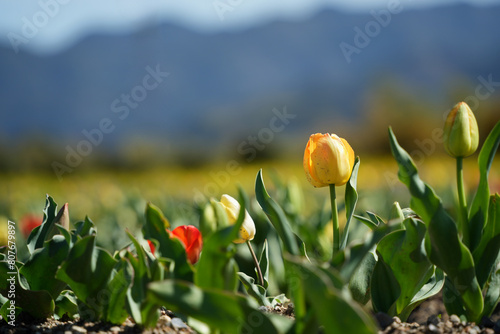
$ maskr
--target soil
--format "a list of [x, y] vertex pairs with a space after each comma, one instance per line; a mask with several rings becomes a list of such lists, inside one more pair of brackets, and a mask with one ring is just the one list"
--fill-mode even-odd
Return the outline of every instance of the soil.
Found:
[[458, 316], [454, 315], [449, 316], [442, 302], [442, 296], [439, 294], [428, 299], [418, 306], [411, 314], [406, 322], [402, 322], [399, 318], [395, 317], [392, 318], [387, 315], [379, 314], [375, 315], [381, 329], [378, 334], [393, 334], [416, 333], [428, 334], [437, 333], [458, 333], [481, 334], [485, 333], [492, 334], [500, 334], [500, 309], [498, 306], [491, 318], [485, 319], [479, 324], [463, 322]]
[[121, 326], [100, 322], [95, 322], [74, 321], [67, 319], [54, 320], [54, 318], [50, 318], [43, 322], [23, 321], [15, 327], [11, 327], [4, 322], [0, 320], [0, 334], [27, 333], [38, 333], [43, 334], [48, 333], [67, 334], [78, 333], [76, 334], [91, 333], [102, 334], [107, 333], [111, 334], [120, 333], [132, 333], [161, 334], [165, 333], [170, 334], [174, 333], [183, 334], [196, 333], [173, 313], [167, 310], [162, 309], [160, 317], [155, 328], [151, 329], [144, 329], [140, 326], [134, 323], [131, 318], [127, 319]]
[[[375, 315], [380, 328], [379, 334], [395, 334], [418, 333], [425, 334], [444, 333], [495, 334], [500, 334], [500, 306], [491, 318], [483, 320], [480, 325], [463, 322], [455, 315], [448, 316], [439, 295], [425, 301], [413, 311], [407, 322], [402, 322], [399, 318], [380, 313]], [[96, 333], [101, 334], [108, 333], [112, 334], [119, 333], [146, 333], [152, 334], [173, 333], [186, 334], [195, 332], [172, 312], [162, 309], [159, 321], [155, 329], [143, 329], [134, 323], [132, 319], [128, 319], [120, 326], [99, 322], [95, 323], [91, 322], [75, 321], [67, 319], [56, 320], [52, 318], [42, 322], [25, 321], [13, 328], [0, 320], [0, 334], [23, 333], [60, 333], [64, 334], [77, 333]], [[290, 318], [294, 318], [293, 304], [277, 304], [274, 308], [261, 306], [260, 311], [278, 314]]]

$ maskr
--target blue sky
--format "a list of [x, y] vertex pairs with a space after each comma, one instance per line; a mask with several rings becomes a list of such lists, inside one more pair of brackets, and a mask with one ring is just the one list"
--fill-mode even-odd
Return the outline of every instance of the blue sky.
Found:
[[500, 4], [500, 0], [345, 0], [186, 0], [38, 0], [1, 0], [0, 5], [0, 40], [8, 43], [8, 36], [23, 35], [23, 27], [37, 22], [38, 26], [22, 47], [49, 52], [63, 48], [90, 32], [110, 32], [136, 29], [140, 25], [156, 22], [168, 21], [178, 23], [202, 31], [214, 31], [240, 29], [275, 19], [303, 19], [326, 7], [349, 11], [365, 12], [386, 7], [392, 2], [398, 2], [404, 8], [414, 8], [461, 2], [480, 5]]

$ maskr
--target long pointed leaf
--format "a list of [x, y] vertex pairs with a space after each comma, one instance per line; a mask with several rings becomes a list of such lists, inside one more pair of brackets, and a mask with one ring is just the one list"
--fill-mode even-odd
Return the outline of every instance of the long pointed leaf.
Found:
[[357, 183], [357, 177], [359, 169], [360, 161], [358, 156], [356, 158], [353, 169], [349, 180], [346, 185], [345, 192], [345, 202], [346, 218], [346, 222], [342, 236], [340, 247], [342, 250], [346, 247], [348, 239], [349, 229], [350, 223], [352, 219], [354, 213], [358, 198], [358, 194], [356, 189]]
[[496, 265], [490, 277], [488, 286], [485, 295], [485, 306], [483, 312], [483, 316], [490, 317], [498, 304], [500, 300], [500, 254], [497, 259]]
[[469, 217], [470, 248], [472, 251], [476, 248], [480, 241], [483, 227], [486, 223], [488, 211], [489, 198], [490, 194], [488, 182], [488, 175], [495, 155], [500, 143], [500, 120], [492, 130], [485, 141], [481, 149], [478, 160], [480, 174], [480, 178], [477, 190], [474, 198], [472, 202]]
[[55, 223], [54, 219], [57, 215], [57, 205], [51, 196], [47, 195], [45, 207], [43, 211], [44, 215], [43, 221], [41, 225], [34, 228], [30, 234], [27, 241], [27, 246], [30, 253], [33, 253], [35, 249], [42, 248], [46, 240], [53, 234], [54, 224]]
[[263, 210], [266, 214], [283, 242], [286, 251], [294, 255], [299, 255], [300, 253], [296, 238], [282, 209], [268, 194], [263, 181], [262, 174], [262, 170], [259, 170], [256, 180], [255, 188], [256, 198]]
[[488, 221], [484, 229], [480, 244], [473, 253], [474, 259], [476, 266], [476, 272], [480, 286], [485, 286], [492, 271], [500, 251], [500, 196], [496, 194], [490, 197], [490, 201], [488, 213]]
[[238, 272], [238, 276], [249, 296], [253, 297], [260, 305], [265, 306], [272, 306], [266, 296], [266, 290], [261, 286], [255, 283], [255, 279], [249, 276], [242, 272]]

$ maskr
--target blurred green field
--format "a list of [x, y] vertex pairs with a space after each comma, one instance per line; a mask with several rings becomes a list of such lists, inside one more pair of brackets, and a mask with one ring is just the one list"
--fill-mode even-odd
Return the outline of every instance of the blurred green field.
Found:
[[[300, 213], [306, 222], [309, 215], [328, 205], [328, 188], [314, 189], [305, 178], [301, 159], [295, 161], [271, 161], [257, 164], [241, 165], [230, 169], [225, 163], [190, 169], [168, 167], [136, 172], [121, 171], [75, 172], [61, 181], [51, 174], [22, 173], [0, 174], [0, 221], [12, 220], [19, 223], [27, 214], [35, 214], [41, 218], [46, 194], [50, 194], [60, 204], [68, 203], [71, 223], [84, 219], [88, 215], [96, 224], [99, 231], [99, 244], [109, 249], [118, 249], [129, 243], [123, 229], [127, 228], [134, 233], [138, 232], [143, 222], [146, 202], [151, 202], [161, 208], [173, 226], [188, 224], [198, 225], [199, 217], [198, 205], [212, 197], [219, 199], [224, 193], [237, 197], [237, 184], [241, 186], [253, 200], [255, 178], [258, 170], [262, 168], [266, 185], [272, 193], [276, 184], [299, 188], [304, 201], [304, 207]], [[392, 157], [361, 157], [358, 181], [358, 190], [360, 197], [356, 214], [362, 214], [366, 210], [373, 211], [385, 218], [388, 214], [392, 203], [397, 200], [403, 207], [408, 206], [409, 194], [397, 179], [397, 167]], [[454, 203], [455, 175], [455, 161], [447, 156], [431, 157], [422, 160], [418, 167], [424, 180], [436, 189], [451, 209]], [[475, 156], [465, 160], [465, 183], [473, 190], [479, 179]], [[500, 192], [500, 160], [496, 158], [490, 173], [492, 191]], [[252, 201], [253, 212], [258, 211], [258, 205]], [[338, 193], [342, 203], [343, 189], [339, 189]]]

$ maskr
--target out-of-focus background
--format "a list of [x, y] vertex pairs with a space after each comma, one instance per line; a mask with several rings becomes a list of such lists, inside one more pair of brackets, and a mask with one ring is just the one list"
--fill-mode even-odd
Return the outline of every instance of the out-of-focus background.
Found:
[[[446, 113], [459, 101], [466, 101], [476, 114], [482, 140], [500, 118], [500, 1], [493, 1], [327, 0], [263, 0], [119, 1], [22, 0], [0, 2], [0, 220], [20, 221], [31, 213], [41, 217], [45, 193], [51, 194], [60, 205], [68, 201], [73, 222], [88, 215], [104, 230], [122, 226], [135, 229], [141, 222], [145, 201], [152, 201], [164, 209], [176, 223], [197, 223], [197, 212], [192, 200], [236, 193], [236, 183], [251, 191], [257, 169], [301, 185], [319, 199], [328, 194], [307, 185], [302, 170], [302, 154], [310, 133], [331, 132], [347, 139], [361, 159], [359, 185], [362, 209], [387, 212], [393, 200], [407, 200], [397, 181], [396, 166], [390, 157], [386, 128], [391, 124], [402, 145], [412, 154], [430, 184], [448, 190], [453, 203], [452, 183], [455, 163], [443, 153], [440, 130]], [[473, 186], [478, 178], [474, 156], [467, 161], [468, 182]], [[494, 187], [500, 188], [498, 160], [491, 171]], [[109, 247], [121, 244], [121, 235]]]

